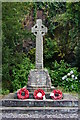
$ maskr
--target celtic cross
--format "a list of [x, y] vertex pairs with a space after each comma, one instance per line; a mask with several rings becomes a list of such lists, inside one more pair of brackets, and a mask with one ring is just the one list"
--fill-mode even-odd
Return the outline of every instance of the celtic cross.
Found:
[[38, 19], [37, 18], [36, 23], [32, 28], [32, 32], [36, 37], [36, 69], [43, 69], [43, 37], [45, 34], [46, 32], [47, 34], [47, 27], [46, 27], [42, 24], [42, 20], [41, 19]]

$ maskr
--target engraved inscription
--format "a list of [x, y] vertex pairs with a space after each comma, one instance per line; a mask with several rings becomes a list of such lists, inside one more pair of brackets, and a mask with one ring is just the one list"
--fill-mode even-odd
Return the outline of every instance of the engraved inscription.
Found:
[[42, 86], [46, 86], [46, 78], [47, 80], [46, 75], [44, 71], [39, 71], [37, 72], [32, 72], [31, 77], [32, 75], [31, 79], [32, 77], [31, 82], [32, 80], [31, 84], [33, 85]]

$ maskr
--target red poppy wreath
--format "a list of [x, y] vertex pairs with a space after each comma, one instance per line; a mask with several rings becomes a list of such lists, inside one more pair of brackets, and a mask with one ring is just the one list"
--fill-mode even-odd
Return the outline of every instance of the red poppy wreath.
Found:
[[37, 89], [39, 90], [35, 90], [34, 93], [34, 98], [40, 100], [44, 99], [45, 97], [45, 92], [41, 89]]
[[61, 100], [63, 97], [62, 92], [59, 90], [53, 90], [51, 94], [50, 95], [53, 100]]
[[19, 99], [28, 99], [29, 97], [29, 91], [25, 88], [21, 88], [17, 93], [18, 100]]

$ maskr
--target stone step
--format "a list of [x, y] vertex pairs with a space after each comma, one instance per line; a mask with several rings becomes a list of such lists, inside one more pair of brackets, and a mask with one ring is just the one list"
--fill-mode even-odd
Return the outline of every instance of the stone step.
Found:
[[40, 108], [36, 107], [31, 107], [33, 108], [25, 107], [4, 107], [0, 108], [1, 110], [2, 108], [2, 120], [6, 120], [8, 119], [13, 120], [14, 117], [14, 120], [21, 120], [19, 119], [23, 120], [27, 120], [25, 119], [30, 120], [28, 119], [33, 120], [48, 120], [46, 119], [51, 120], [78, 120], [78, 107], [72, 108], [74, 107], [38, 107]]
[[[44, 117], [46, 118], [1, 118], [0, 120], [80, 120], [77, 118], [68, 118], [70, 117], [64, 118], [66, 117], [62, 118], [61, 117], [59, 118], [54, 118], [56, 117], [52, 118], [48, 118]], [[21, 114], [21, 116], [22, 116], [22, 115]]]
[[1, 119], [0, 120], [80, 120], [77, 118], [3, 118]]
[[[11, 93], [8, 95], [7, 95], [0, 100], [0, 107], [3, 107], [1, 108], [0, 109], [1, 110], [2, 110], [2, 114], [1, 116], [1, 111], [0, 113], [0, 119], [1, 117], [2, 115], [2, 118], [1, 120], [78, 120], [78, 106], [79, 100], [78, 102], [78, 97], [77, 95], [73, 95], [66, 93], [68, 94], [64, 94], [64, 98], [61, 100], [52, 100], [49, 95], [50, 93], [47, 92], [46, 95], [46, 100], [37, 100], [33, 99], [33, 93], [30, 93], [29, 99], [22, 100], [20, 99], [16, 99], [16, 95], [15, 93]], [[15, 100], [14, 98], [15, 95]]]
[[57, 101], [50, 99], [42, 100], [28, 99], [23, 100], [19, 99], [2, 99], [1, 101], [0, 99], [1, 106], [10, 107], [78, 107], [78, 100], [66, 100], [68, 99], [56, 100]]

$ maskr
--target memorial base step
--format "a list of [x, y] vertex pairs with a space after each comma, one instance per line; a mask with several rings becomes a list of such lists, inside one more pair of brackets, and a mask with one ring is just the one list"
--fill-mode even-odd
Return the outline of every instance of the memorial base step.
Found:
[[78, 109], [78, 104], [79, 104], [78, 100], [78, 96], [76, 94], [76, 96], [66, 93], [64, 94], [64, 98], [61, 100], [54, 100], [50, 99], [49, 94], [51, 93], [46, 93], [46, 99], [44, 100], [37, 100], [33, 99], [33, 93], [30, 93], [30, 98], [28, 99], [23, 100], [19, 99], [14, 99], [14, 95], [16, 94], [11, 93], [13, 94], [10, 94], [6, 96], [1, 100], [0, 101], [0, 119], [2, 116], [2, 119], [0, 120], [79, 120], [78, 117], [79, 110]]
[[9, 100], [5, 99], [0, 102], [2, 102], [2, 106], [9, 107], [78, 107], [78, 101], [76, 100], [69, 100], [65, 99], [61, 100], [55, 100], [57, 101], [49, 99], [43, 100], [38, 100], [32, 99], [22, 100], [14, 99], [16, 100], [12, 99]]
[[8, 119], [12, 120], [16, 119], [14, 120], [30, 120], [28, 119], [33, 120], [47, 120], [45, 119], [52, 120], [78, 120], [78, 109], [76, 106], [75, 108], [71, 107], [54, 107], [56, 108], [52, 107], [35, 107], [37, 108], [33, 107], [31, 108], [25, 107], [3, 107], [2, 110], [2, 120], [10, 120]]

